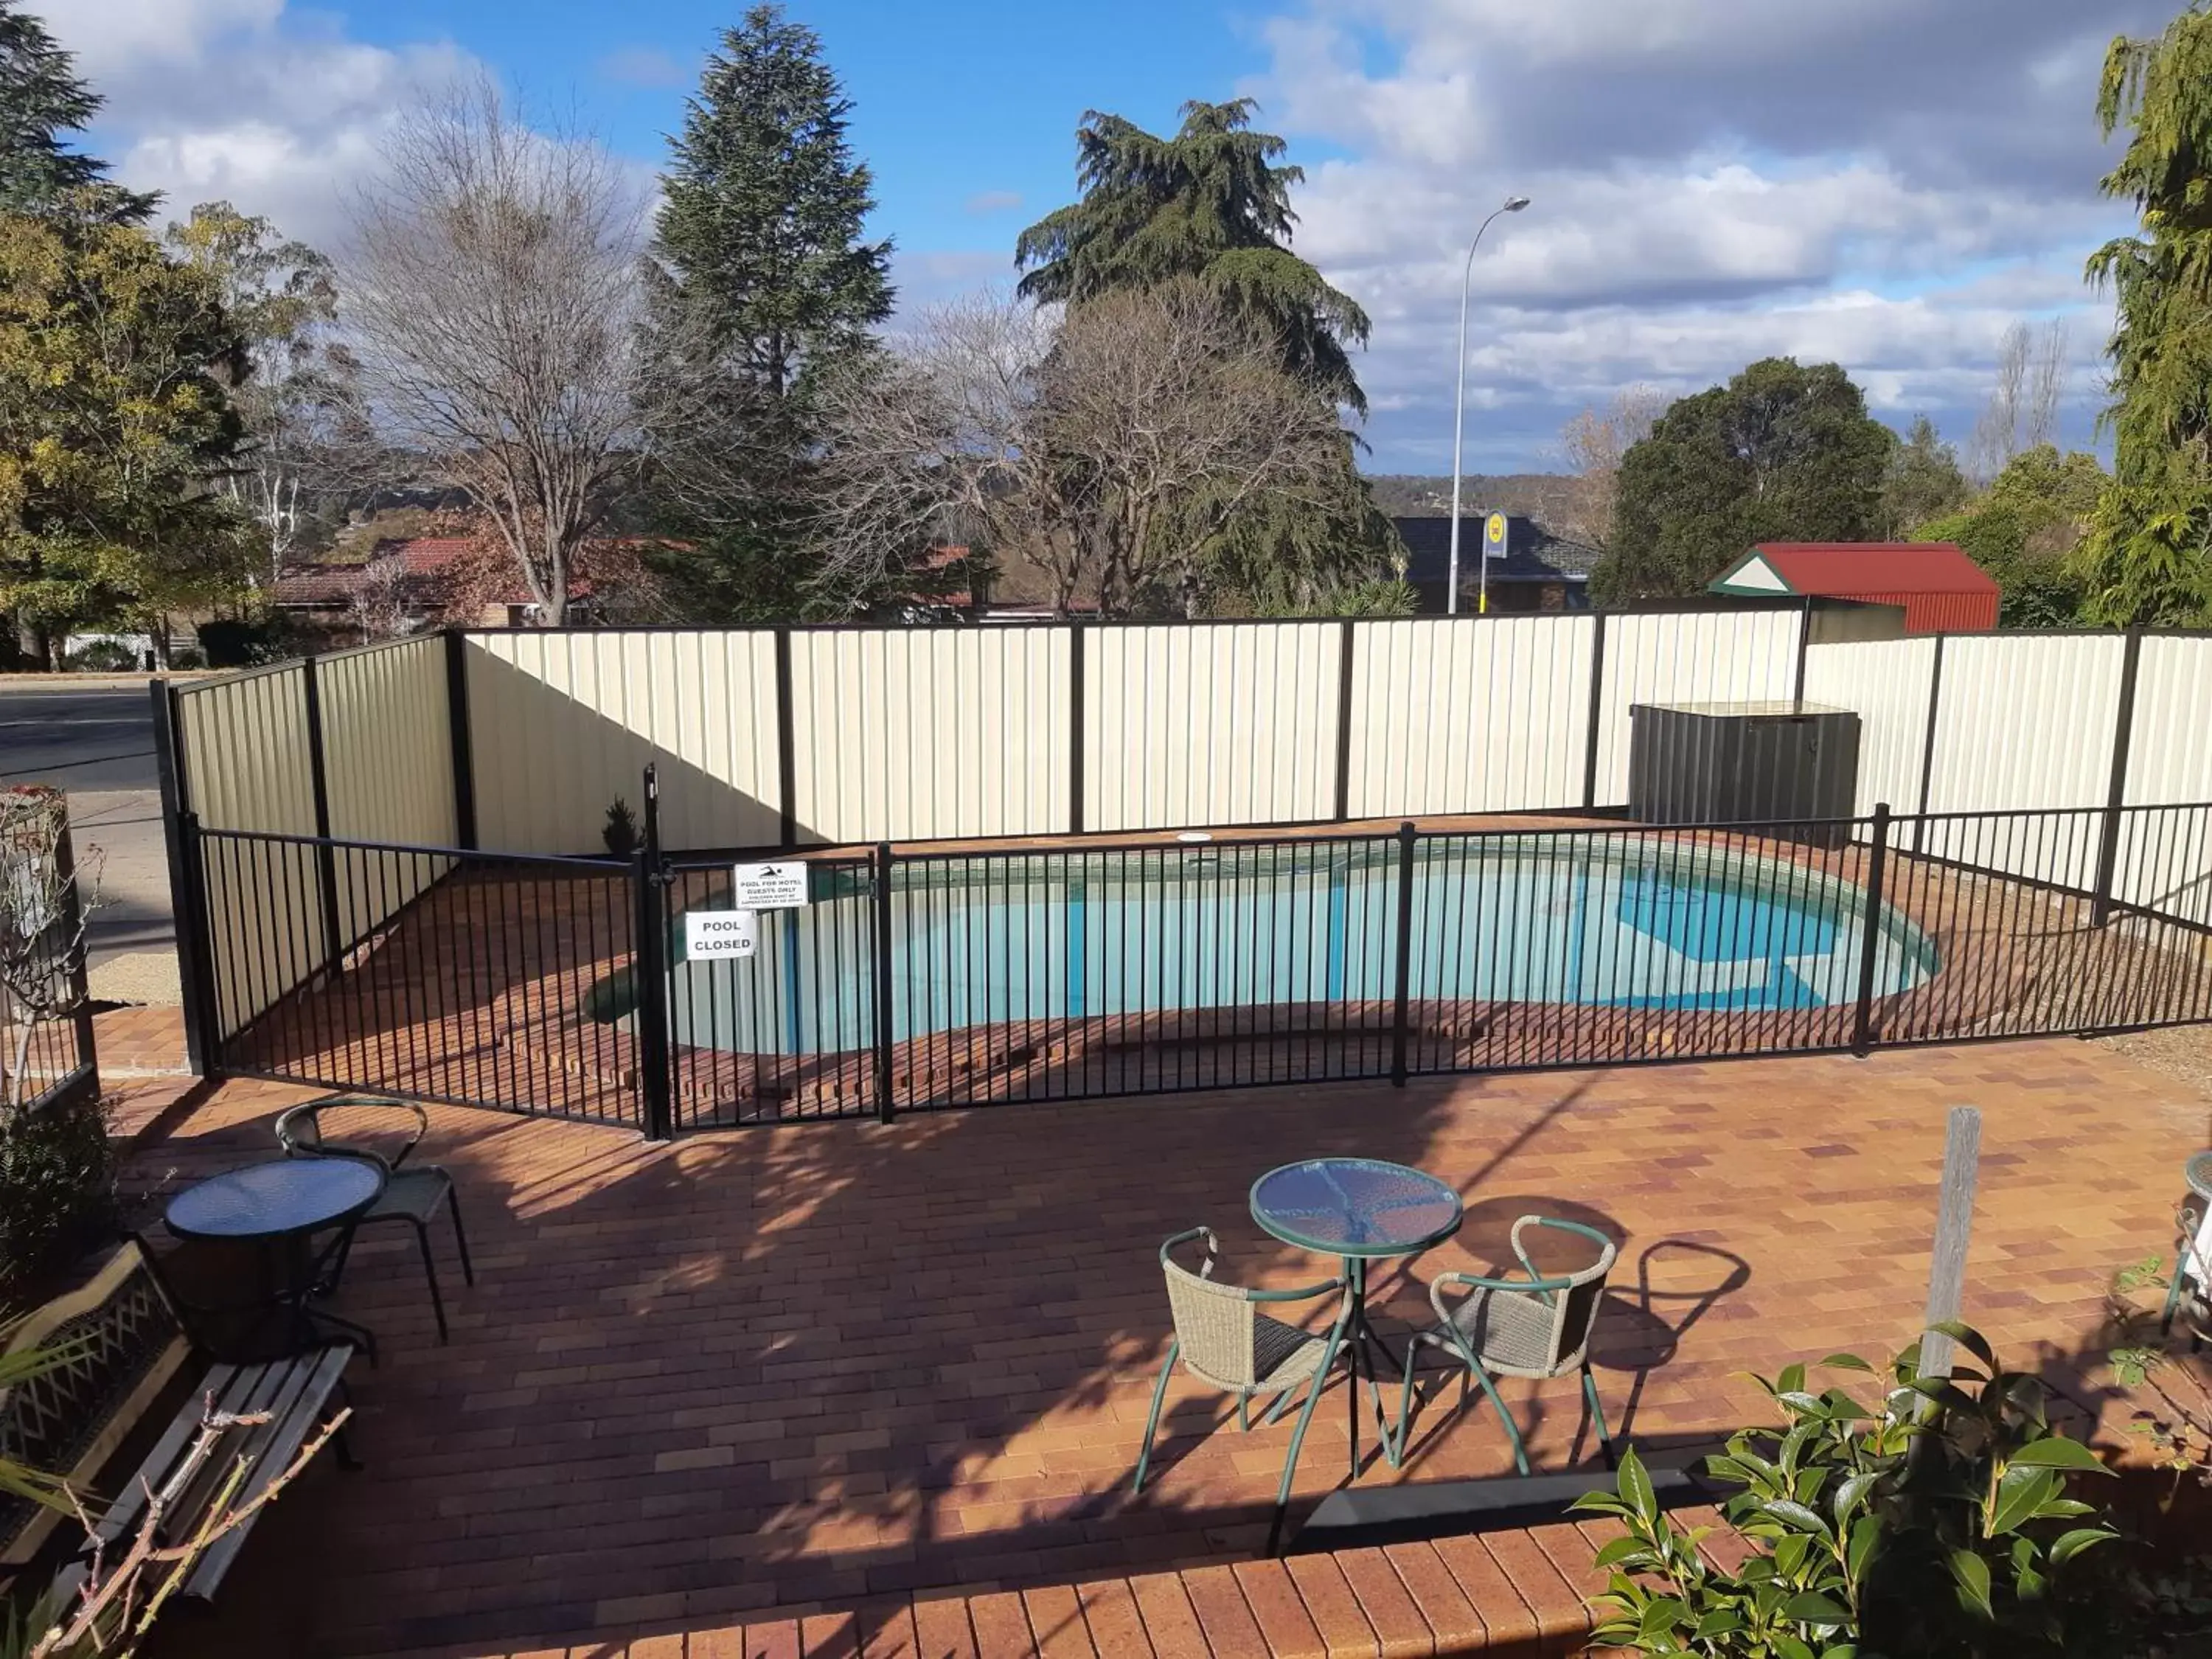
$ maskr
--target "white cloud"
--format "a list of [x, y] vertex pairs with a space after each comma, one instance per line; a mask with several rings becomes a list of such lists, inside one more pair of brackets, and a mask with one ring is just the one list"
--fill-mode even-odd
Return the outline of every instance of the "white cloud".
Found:
[[976, 192], [967, 198], [963, 204], [964, 210], [970, 215], [985, 216], [1012, 210], [1021, 207], [1024, 198], [1019, 191], [1006, 190], [992, 190]]
[[2109, 303], [2081, 287], [2082, 257], [2128, 221], [2094, 186], [2106, 163], [2092, 118], [2097, 68], [2112, 33], [2157, 27], [2166, 0], [2106, 0], [2090, 22], [2075, 0], [1863, 0], [1839, 8], [1751, 0], [1299, 0], [1263, 27], [1270, 67], [1250, 82], [1268, 128], [1334, 148], [1297, 196], [1298, 248], [1370, 309], [1376, 334], [1358, 368], [1377, 411], [1368, 431], [1380, 466], [1430, 467], [1448, 461], [1453, 337], [1467, 235], [1510, 190], [1533, 197], [1532, 209], [1494, 225], [1474, 265], [1469, 381], [1485, 465], [1541, 464], [1560, 422], [1578, 406], [1637, 380], [1696, 390], [1771, 352], [1841, 362], [1893, 421], [1925, 410], [1963, 438], [2005, 327], [2023, 314], [2073, 314], [2076, 372], [2066, 435], [2089, 442], [2095, 356], [2110, 322]]
[[340, 240], [351, 191], [374, 171], [378, 138], [419, 88], [451, 81], [475, 67], [465, 53], [443, 42], [389, 49], [349, 40], [330, 15], [292, 13], [283, 0], [73, 0], [50, 17], [50, 27], [106, 101], [91, 144], [125, 184], [164, 192], [164, 213], [180, 218], [197, 202], [226, 198], [244, 211], [268, 216], [286, 233], [330, 247]]

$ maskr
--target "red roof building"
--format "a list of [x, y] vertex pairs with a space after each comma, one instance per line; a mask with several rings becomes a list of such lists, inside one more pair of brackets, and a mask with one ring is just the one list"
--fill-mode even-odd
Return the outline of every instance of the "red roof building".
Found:
[[1906, 634], [1986, 631], [1997, 627], [2002, 593], [1996, 581], [1958, 547], [1948, 543], [1770, 543], [1759, 545], [1709, 586], [1713, 592], [1736, 595], [1806, 595], [1837, 598], [1902, 607]]

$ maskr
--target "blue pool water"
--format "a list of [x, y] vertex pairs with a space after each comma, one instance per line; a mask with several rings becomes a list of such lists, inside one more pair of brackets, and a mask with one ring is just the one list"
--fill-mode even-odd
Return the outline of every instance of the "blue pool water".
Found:
[[[1401, 865], [1395, 845], [1317, 842], [1296, 846], [976, 856], [899, 866], [891, 894], [893, 1040], [976, 1025], [1158, 1011], [1390, 1000], [1395, 993]], [[1491, 837], [1423, 843], [1412, 868], [1408, 980], [1413, 1000], [1750, 1012], [1819, 1008], [1853, 1000], [1860, 975], [1866, 899], [1858, 887], [1796, 864], [1633, 837]], [[866, 1047], [874, 1031], [873, 913], [864, 891], [759, 916], [760, 952], [752, 961], [677, 963], [671, 972], [672, 1036], [686, 1044], [753, 1053], [812, 1054]], [[1936, 953], [1916, 927], [1887, 911], [1875, 940], [1875, 994], [1887, 996], [1922, 982], [1936, 970]]]

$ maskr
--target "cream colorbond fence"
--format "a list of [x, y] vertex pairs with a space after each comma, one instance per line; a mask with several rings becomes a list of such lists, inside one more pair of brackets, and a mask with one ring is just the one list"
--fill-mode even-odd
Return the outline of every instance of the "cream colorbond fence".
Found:
[[1118, 831], [1315, 821], [1334, 815], [1341, 653], [1346, 631], [1340, 623], [1305, 623], [1107, 627], [1085, 629], [1084, 697], [1085, 829]]
[[1438, 813], [1568, 809], [1626, 801], [1627, 708], [1646, 699], [1712, 701], [1789, 696], [1795, 683], [1805, 613], [1794, 609], [1631, 616], [966, 628], [470, 634], [465, 639], [479, 845], [544, 854], [595, 851], [608, 805], [618, 796], [634, 805], [644, 764], [659, 765], [664, 844], [672, 850], [1217, 827]]
[[660, 770], [664, 842], [672, 848], [773, 844], [782, 839], [784, 802], [778, 757], [776, 632], [763, 631], [520, 631], [465, 635], [466, 691], [478, 845], [509, 851], [562, 854], [599, 851], [607, 809], [617, 798], [639, 811], [640, 777], [649, 763]]
[[[295, 664], [183, 688], [165, 687], [179, 758], [177, 769], [184, 805], [205, 827], [313, 836], [319, 824], [304, 665]], [[214, 981], [222, 987], [220, 1005], [209, 1012], [220, 1036], [230, 1036], [320, 968], [331, 954], [314, 848], [298, 842], [258, 848], [252, 861], [217, 858], [208, 867], [209, 948], [234, 969]]]
[[[202, 828], [301, 837], [300, 842], [253, 844], [250, 854], [219, 844], [206, 866], [210, 947], [239, 969], [212, 978], [223, 989], [210, 1018], [222, 1036], [235, 1032], [374, 932], [443, 872], [431, 862], [407, 882], [369, 887], [313, 837], [449, 847], [461, 838], [448, 711], [448, 649], [443, 640], [428, 636], [191, 684], [155, 687], [170, 744], [171, 811], [190, 811]], [[173, 845], [172, 884], [183, 874]]]
[[[793, 750], [810, 763], [794, 767], [793, 818], [799, 840], [834, 844], [881, 839], [892, 824], [899, 840], [1036, 835], [1066, 828], [1070, 817], [1073, 645], [1066, 629], [931, 629], [800, 632], [790, 635]], [[689, 845], [745, 844], [727, 836]]]
[[1783, 611], [1626, 614], [1607, 617], [1602, 683], [1596, 714], [1595, 792], [1589, 805], [1620, 805], [1627, 802], [1632, 704], [1786, 700], [1794, 695], [1805, 620], [1803, 611]]
[[1933, 689], [1932, 670], [1939, 642], [1933, 636], [1816, 646], [1808, 650], [1803, 696], [1809, 702], [1851, 708], [1861, 716], [1858, 781], [1854, 811], [1863, 816], [1885, 801], [1899, 812], [1918, 810]]
[[1572, 734], [1587, 732], [1598, 620], [1584, 617], [1500, 618], [1474, 629], [1439, 619], [1358, 623], [1350, 708], [1348, 814], [1353, 817], [1539, 810], [1580, 805], [1588, 795], [1587, 744], [1577, 746]]
[[[559, 854], [597, 852], [609, 803], [637, 800], [644, 767], [659, 769], [664, 846], [678, 851], [1617, 807], [1626, 803], [1631, 704], [1783, 699], [1795, 696], [1857, 711], [1863, 723], [1856, 809], [1938, 813], [2212, 801], [2212, 637], [2167, 634], [1964, 635], [1808, 646], [1808, 611], [1790, 608], [1534, 617], [954, 628], [468, 633], [416, 640], [161, 690], [177, 805], [208, 828], [303, 838], [256, 846], [252, 867], [209, 867], [208, 949], [256, 964], [228, 975], [213, 1024], [233, 1032], [375, 930], [445, 868], [430, 860], [403, 889], [366, 889], [313, 838]], [[1950, 845], [1940, 818], [1916, 827], [1917, 850], [2212, 923], [2203, 859], [2140, 814], [2048, 844]]]
[[[445, 848], [459, 841], [454, 767], [451, 751], [447, 649], [442, 638], [426, 636], [382, 647], [321, 659], [315, 665], [330, 835], [342, 839]], [[446, 860], [405, 860], [387, 870], [341, 856], [331, 860], [341, 951], [351, 947], [447, 872]]]
[[[1613, 616], [979, 629], [485, 633], [420, 639], [161, 691], [176, 805], [218, 834], [195, 840], [206, 915], [180, 933], [180, 955], [211, 954], [215, 974], [186, 964], [187, 994], [209, 1005], [191, 1028], [223, 1040], [343, 958], [448, 869], [447, 860], [358, 857], [348, 841], [534, 853], [595, 852], [609, 802], [636, 799], [644, 767], [659, 769], [664, 845], [672, 850], [1094, 832], [1622, 805], [1631, 704], [1806, 698], [1856, 710], [1863, 721], [1857, 807], [1960, 813], [2212, 800], [2212, 638], [2171, 635], [1988, 635], [1806, 645], [1809, 611], [1771, 609]], [[2212, 927], [2205, 813], [2102, 811], [2030, 835], [1988, 818], [1917, 821], [1907, 848]]]

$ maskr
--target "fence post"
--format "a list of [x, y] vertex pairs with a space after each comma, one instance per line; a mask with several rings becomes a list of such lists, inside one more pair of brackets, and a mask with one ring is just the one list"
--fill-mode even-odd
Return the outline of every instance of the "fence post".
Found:
[[892, 930], [891, 882], [894, 860], [890, 842], [879, 842], [873, 858], [872, 902], [875, 967], [874, 978], [874, 1080], [878, 1121], [887, 1124], [894, 1121], [892, 1045], [893, 999], [891, 969]]
[[1923, 850], [1927, 817], [1930, 809], [1942, 690], [1942, 671], [1947, 635], [1939, 632], [1935, 637], [1929, 689], [1929, 708], [1923, 739], [1921, 781], [1913, 835], [1912, 850], [1916, 854]]
[[1978, 1108], [1954, 1106], [1948, 1115], [1946, 1151], [1920, 1352], [1919, 1376], [1945, 1379], [1950, 1376], [1955, 1355], [1954, 1340], [1945, 1334], [1929, 1331], [1929, 1327], [1958, 1319], [1962, 1312], [1967, 1256], [1978, 1181], [1981, 1120]]
[[1070, 833], [1083, 834], [1085, 825], [1085, 629], [1081, 623], [1070, 623], [1070, 684], [1069, 702], [1070, 720], [1069, 750], [1070, 760]]
[[1395, 975], [1395, 994], [1391, 1080], [1395, 1087], [1405, 1087], [1408, 1074], [1409, 1012], [1413, 867], [1416, 841], [1415, 825], [1410, 821], [1402, 823], [1398, 832], [1399, 858]]
[[166, 680], [149, 681], [154, 744], [173, 909], [188, 1068], [194, 1075], [206, 1075], [214, 1051], [212, 1028], [204, 1026], [204, 980], [210, 969], [210, 957], [204, 953], [198, 918], [203, 898], [185, 845], [185, 821], [189, 815], [176, 688]]
[[2109, 922], [2112, 908], [2112, 890], [2123, 823], [2142, 639], [2142, 629], [2130, 627], [2126, 635], [2106, 810], [2104, 814], [2091, 919], [2092, 927], [2101, 928]]
[[1585, 747], [1583, 807], [1587, 811], [1595, 807], [1604, 675], [1607, 616], [1603, 611], [1594, 613], [1595, 629], [1592, 653]]
[[780, 806], [780, 844], [785, 852], [794, 851], [798, 844], [797, 775], [792, 631], [787, 624], [774, 630], [773, 659]]
[[188, 939], [198, 971], [188, 975], [180, 974], [189, 1060], [196, 1074], [216, 1080], [225, 1075], [219, 982], [205, 872], [205, 848], [198, 814], [188, 811], [179, 814], [178, 830], [183, 878], [175, 923], [180, 969], [185, 961]]
[[631, 861], [635, 914], [632, 978], [636, 989], [635, 1019], [638, 1074], [645, 1132], [649, 1139], [667, 1140], [673, 1137], [672, 1085], [668, 1033], [668, 928], [663, 895], [666, 883], [659, 839], [657, 769], [649, 763], [644, 772], [642, 842]]
[[1880, 802], [1875, 808], [1866, 893], [1867, 900], [1862, 924], [1862, 943], [1851, 1048], [1854, 1054], [1864, 1058], [1872, 1049], [1872, 1009], [1881, 939], [1882, 935], [1883, 887], [1891, 809], [1887, 802]]
[[1808, 667], [1814, 600], [1812, 595], [1805, 595], [1800, 601], [1801, 611], [1794, 676], [1792, 701], [1801, 706], [1804, 701]]
[[1358, 623], [1354, 618], [1346, 617], [1340, 624], [1340, 658], [1335, 753], [1334, 819], [1341, 823], [1350, 817], [1352, 722], [1355, 699], [1355, 654]]
[[325, 970], [343, 974], [343, 959], [347, 945], [342, 933], [334, 850], [329, 842], [331, 832], [317, 658], [310, 654], [301, 662], [313, 801], [318, 843], [315, 849], [321, 916], [326, 940]]
[[449, 752], [452, 769], [455, 818], [456, 846], [474, 851], [478, 846], [466, 660], [466, 641], [460, 629], [449, 628], [443, 630], [449, 721]]

